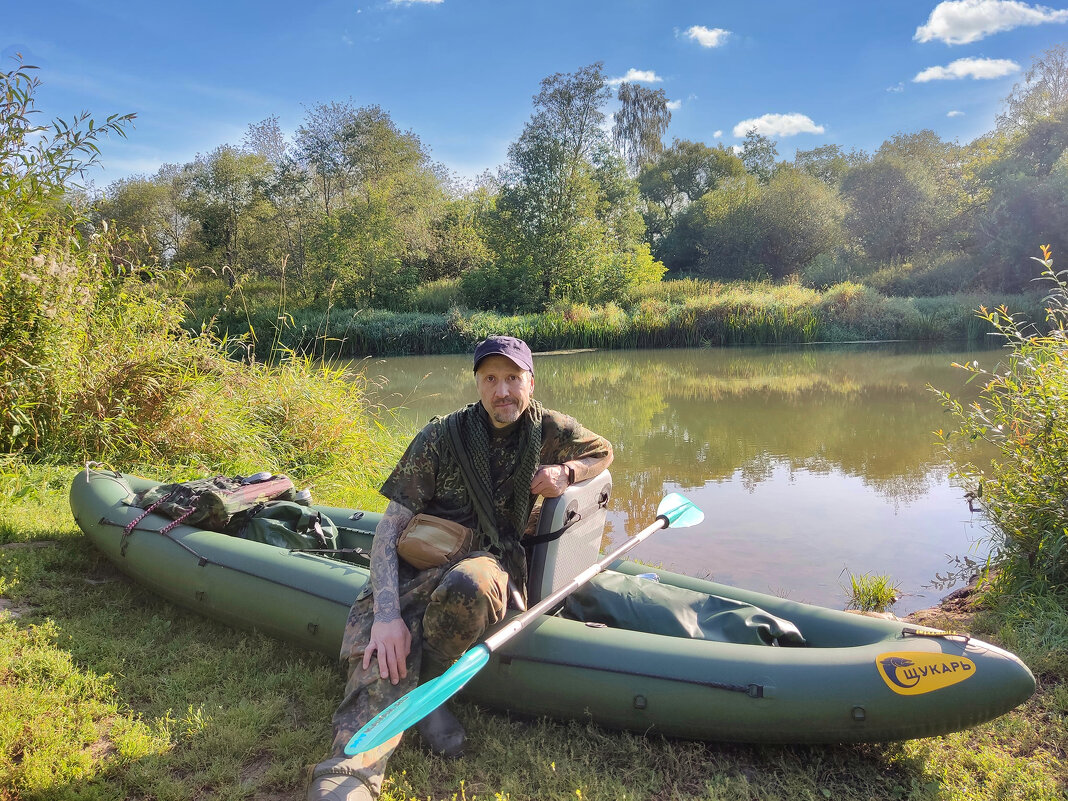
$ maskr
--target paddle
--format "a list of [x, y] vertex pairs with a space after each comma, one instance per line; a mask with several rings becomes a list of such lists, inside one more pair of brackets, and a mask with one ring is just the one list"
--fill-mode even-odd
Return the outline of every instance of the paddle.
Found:
[[488, 663], [490, 654], [525, 628], [545, 612], [607, 568], [610, 564], [661, 528], [673, 527], [680, 528], [696, 525], [704, 519], [703, 511], [680, 495], [673, 493], [665, 497], [658, 506], [656, 521], [577, 576], [568, 584], [558, 589], [466, 652], [448, 669], [439, 676], [419, 686], [376, 715], [350, 739], [344, 750], [347, 755], [352, 756], [369, 751], [386, 743], [420, 720], [453, 696]]

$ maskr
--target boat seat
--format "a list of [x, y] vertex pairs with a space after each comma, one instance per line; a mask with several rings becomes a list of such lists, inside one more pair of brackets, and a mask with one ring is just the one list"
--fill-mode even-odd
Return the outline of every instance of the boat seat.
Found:
[[582, 571], [598, 561], [607, 514], [606, 509], [611, 495], [612, 483], [610, 472], [606, 470], [596, 476], [572, 485], [560, 496], [543, 500], [534, 535], [524, 539], [528, 560], [528, 605], [536, 603], [570, 581]]

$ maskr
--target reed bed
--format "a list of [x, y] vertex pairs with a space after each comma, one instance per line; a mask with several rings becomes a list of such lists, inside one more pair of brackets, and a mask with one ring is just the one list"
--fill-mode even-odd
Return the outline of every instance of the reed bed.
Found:
[[[595, 307], [577, 303], [558, 303], [538, 314], [508, 315], [453, 306], [444, 312], [368, 309], [320, 308], [312, 301], [283, 313], [265, 300], [263, 286], [256, 284], [254, 298], [235, 302], [230, 294], [212, 318], [212, 324], [231, 335], [246, 338], [261, 359], [278, 343], [301, 354], [345, 358], [374, 355], [443, 354], [464, 352], [490, 333], [506, 333], [526, 339], [536, 350], [582, 349], [629, 349], [892, 340], [939, 341], [980, 340], [992, 331], [991, 326], [975, 314], [976, 307], [1006, 304], [1024, 314], [1035, 316], [1041, 309], [1037, 296], [992, 297], [977, 294], [913, 298], [885, 296], [866, 285], [846, 281], [819, 292], [796, 283], [712, 282], [696, 279], [680, 279], [650, 285], [618, 303]], [[434, 300], [455, 299], [452, 284], [444, 280], [418, 304], [424, 309], [434, 308]], [[194, 314], [193, 325], [201, 325], [208, 310], [199, 294], [200, 319]]]

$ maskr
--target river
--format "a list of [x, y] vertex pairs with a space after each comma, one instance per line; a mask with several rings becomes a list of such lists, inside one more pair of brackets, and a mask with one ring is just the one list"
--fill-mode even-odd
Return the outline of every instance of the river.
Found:
[[[932, 432], [953, 426], [928, 384], [966, 398], [975, 395], [966, 373], [950, 364], [977, 359], [986, 364], [995, 362], [1000, 352], [885, 344], [875, 345], [603, 351], [535, 355], [535, 396], [546, 406], [567, 412], [614, 443], [613, 494], [606, 533], [613, 542], [651, 523], [658, 502], [666, 492], [680, 492], [706, 511], [706, 522], [692, 529], [660, 532], [631, 552], [630, 558], [684, 573], [840, 609], [848, 602], [849, 573], [888, 574], [903, 594], [893, 611], [899, 615], [934, 604], [948, 589], [934, 585], [954, 557], [983, 558], [987, 546], [979, 515], [969, 512], [963, 489], [951, 482], [951, 466]], [[358, 365], [374, 385], [371, 398], [394, 411], [400, 424], [415, 430], [432, 415], [445, 413], [477, 398], [467, 355], [368, 359]]]

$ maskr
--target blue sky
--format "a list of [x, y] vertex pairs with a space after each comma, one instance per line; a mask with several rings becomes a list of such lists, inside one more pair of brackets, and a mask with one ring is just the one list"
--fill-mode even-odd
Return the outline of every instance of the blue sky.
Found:
[[369, 0], [278, 2], [271, 0], [184, 0], [176, 3], [52, 0], [34, 3], [0, 0], [0, 55], [7, 70], [16, 51], [42, 69], [38, 107], [50, 118], [89, 110], [97, 117], [134, 111], [138, 118], [128, 138], [103, 143], [101, 168], [88, 176], [99, 186], [132, 174], [154, 172], [163, 162], [185, 162], [224, 143], [239, 144], [248, 125], [275, 114], [287, 134], [298, 128], [308, 105], [350, 99], [356, 106], [379, 104], [403, 127], [418, 135], [436, 159], [464, 178], [500, 166], [529, 116], [541, 78], [602, 60], [608, 78], [635, 77], [650, 88], [663, 88], [675, 108], [667, 137], [737, 145], [750, 124], [778, 141], [780, 157], [829, 143], [871, 151], [895, 133], [930, 129], [962, 144], [991, 129], [1002, 100], [1040, 51], [1068, 39], [1068, 9], [1013, 0], [821, 0], [724, 0], [720, 2], [633, 0]]

